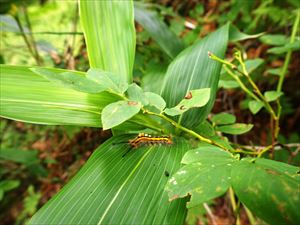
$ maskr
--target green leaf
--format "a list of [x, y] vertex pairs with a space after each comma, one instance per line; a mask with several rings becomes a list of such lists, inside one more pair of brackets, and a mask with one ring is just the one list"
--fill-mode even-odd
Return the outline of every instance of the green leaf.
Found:
[[253, 124], [246, 124], [240, 123], [236, 123], [234, 124], [221, 126], [217, 126], [216, 129], [221, 132], [224, 133], [228, 134], [237, 135], [245, 133], [251, 130], [253, 126]]
[[282, 70], [282, 68], [275, 68], [273, 69], [268, 69], [266, 72], [269, 74], [273, 75], [280, 76], [280, 74]]
[[0, 190], [3, 190], [1, 191], [6, 192], [16, 188], [20, 185], [20, 181], [18, 180], [3, 180], [5, 181], [1, 181], [0, 184]]
[[205, 105], [206, 105], [210, 98], [210, 88], [204, 88], [202, 89], [192, 90], [188, 92], [188, 94], [182, 99], [178, 105], [172, 108], [168, 108], [164, 110], [165, 113], [172, 116], [178, 115], [182, 114], [192, 108], [201, 107], [202, 107]]
[[71, 72], [63, 72], [51, 69], [43, 68], [30, 68], [30, 70], [39, 75], [50, 81], [54, 82], [64, 87], [67, 87], [73, 89], [77, 91], [88, 93], [96, 93], [103, 92], [105, 89], [97, 84], [97, 83], [93, 81], [86, 78], [85, 73], [73, 71]]
[[99, 87], [100, 87], [104, 90], [111, 91], [109, 92], [114, 92], [122, 94], [127, 90], [128, 86], [128, 84], [127, 83], [122, 81], [119, 76], [113, 73], [101, 70], [102, 69], [94, 69], [92, 68], [88, 70], [87, 74], [87, 78], [97, 83]]
[[163, 21], [161, 21], [157, 14], [153, 11], [150, 11], [146, 9], [143, 5], [135, 3], [134, 12], [135, 16], [135, 20], [145, 28], [145, 29], [150, 35], [153, 38], [166, 54], [172, 58], [176, 57], [180, 51], [184, 50], [184, 45], [181, 39], [178, 38], [167, 26]]
[[166, 105], [166, 103], [163, 98], [159, 95], [155, 93], [151, 92], [144, 92], [145, 96], [149, 102], [149, 105], [152, 106], [153, 106], [159, 110], [159, 112], [163, 111]]
[[134, 101], [140, 102], [143, 106], [150, 104], [149, 103], [149, 102], [143, 91], [137, 84], [133, 83], [128, 87], [127, 92], [129, 100]]
[[182, 120], [182, 125], [189, 127], [193, 127], [200, 124], [207, 116], [213, 106], [217, 89], [221, 67], [221, 63], [215, 61], [209, 58], [207, 54], [209, 50], [222, 59], [225, 55], [225, 51], [227, 46], [229, 25], [227, 24], [201, 40], [198, 41], [190, 47], [181, 52], [173, 61], [169, 66], [167, 71], [162, 90], [162, 96], [167, 103], [167, 107], [170, 108], [176, 106], [184, 97], [188, 91], [203, 88], [211, 88], [211, 95], [208, 104], [200, 109], [193, 109], [183, 115]]
[[265, 104], [261, 101], [251, 100], [253, 101], [249, 101], [248, 104], [250, 110], [254, 115], [260, 111], [264, 105]]
[[128, 143], [116, 144], [126, 142], [134, 136], [123, 135], [119, 137], [113, 137], [100, 146], [93, 154], [88, 161], [70, 182], [33, 216], [29, 224], [41, 224], [46, 222], [49, 224], [157, 224], [184, 224], [186, 212], [186, 199], [168, 202], [168, 197], [164, 189], [169, 176], [179, 169], [181, 159], [186, 150], [190, 148], [188, 144], [182, 139], [174, 140], [173, 145], [158, 145], [141, 147], [137, 149], [133, 149], [122, 157], [129, 148]]
[[262, 33], [251, 35], [246, 34], [242, 32], [235, 26], [231, 24], [229, 30], [229, 39], [231, 42], [235, 42], [244, 40], [249, 39], [257, 38], [264, 34], [265, 33]]
[[261, 42], [265, 44], [278, 46], [283, 45], [284, 45], [289, 42], [289, 38], [287, 36], [279, 34], [271, 34], [269, 35], [263, 35], [263, 36], [259, 38]]
[[169, 193], [169, 198], [174, 199], [191, 195], [191, 198], [188, 207], [193, 207], [202, 204], [207, 201], [213, 199], [222, 195], [226, 192], [230, 185], [231, 173], [231, 167], [237, 161], [231, 154], [213, 146], [204, 146], [187, 152], [184, 156], [182, 163], [186, 164], [171, 178], [166, 186], [166, 189]]
[[300, 200], [299, 195], [300, 197], [300, 180], [295, 178], [300, 174], [296, 174], [299, 168], [271, 160], [263, 159], [244, 159], [232, 167], [232, 185], [236, 194], [243, 204], [244, 204], [256, 215], [270, 224], [298, 224], [300, 220], [299, 210]]
[[91, 68], [99, 68], [103, 70], [112, 72], [119, 76], [123, 82], [131, 83], [132, 79], [132, 74], [135, 50], [135, 37], [134, 16], [133, 1], [94, 1], [80, 0], [80, 17], [87, 46], [90, 64]]
[[[260, 58], [257, 58], [255, 59], [246, 60], [245, 62], [246, 70], [247, 70], [249, 74], [256, 70], [256, 69], [264, 63], [264, 60]], [[242, 68], [240, 67], [239, 67], [240, 69]]]
[[219, 88], [223, 87], [225, 89], [231, 89], [239, 87], [239, 85], [236, 81], [232, 80], [219, 80], [218, 87], [221, 87]]
[[160, 95], [162, 86], [162, 81], [164, 78], [165, 74], [165, 70], [161, 68], [157, 69], [154, 69], [142, 76], [141, 83], [141, 87], [142, 87], [144, 91], [153, 92]]
[[210, 137], [215, 135], [215, 131], [214, 128], [211, 123], [210, 123], [206, 120], [204, 121], [198, 126], [193, 130], [195, 131], [201, 135], [205, 136], [206, 137]]
[[218, 113], [220, 114], [216, 114], [212, 116], [211, 121], [217, 125], [230, 124], [234, 123], [236, 122], [236, 118], [233, 114], [225, 113]]
[[33, 150], [27, 151], [23, 150], [11, 149], [5, 149], [1, 148], [0, 154], [0, 158], [2, 159], [9, 160], [19, 163], [22, 163], [27, 165], [32, 164], [39, 162], [38, 155], [37, 157], [38, 152], [37, 150]]
[[139, 112], [142, 106], [139, 102], [133, 101], [117, 101], [106, 106], [103, 110], [101, 116], [101, 118], [103, 126], [103, 130], [106, 130], [116, 126], [128, 120], [132, 117]]
[[268, 102], [274, 101], [278, 99], [279, 97], [283, 95], [283, 92], [271, 91], [266, 91], [264, 94], [265, 97]]
[[[32, 72], [28, 67], [20, 66], [0, 65], [1, 74], [0, 75], [0, 112], [2, 117], [33, 123], [57, 125], [59, 124], [68, 125], [75, 125], [95, 127], [101, 127], [100, 114], [101, 110], [108, 104], [117, 100], [117, 98], [105, 92], [97, 94], [89, 94], [68, 89], [55, 84]], [[51, 69], [53, 72], [58, 73], [68, 72], [68, 70], [55, 69]]]
[[279, 54], [285, 53], [289, 51], [295, 51], [300, 50], [300, 41], [295, 41], [294, 43], [290, 43], [283, 45], [285, 46], [279, 47], [274, 47], [270, 49], [267, 51], [268, 53]]

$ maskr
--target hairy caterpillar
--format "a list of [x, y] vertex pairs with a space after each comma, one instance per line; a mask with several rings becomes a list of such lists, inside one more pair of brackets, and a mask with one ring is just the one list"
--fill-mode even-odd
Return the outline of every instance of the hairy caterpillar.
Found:
[[138, 136], [133, 139], [129, 140], [126, 142], [124, 143], [128, 143], [130, 146], [130, 147], [126, 153], [121, 157], [124, 157], [131, 149], [135, 149], [142, 146], [149, 145], [169, 145], [173, 144], [170, 134], [169, 136], [153, 136], [149, 134], [141, 133], [139, 133]]

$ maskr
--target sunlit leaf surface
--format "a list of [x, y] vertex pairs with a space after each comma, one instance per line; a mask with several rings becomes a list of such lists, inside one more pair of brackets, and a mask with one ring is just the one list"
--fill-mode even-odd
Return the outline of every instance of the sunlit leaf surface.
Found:
[[161, 146], [147, 146], [132, 150], [123, 157], [122, 157], [129, 147], [127, 143], [119, 143], [125, 142], [135, 136], [124, 135], [120, 137], [114, 137], [103, 144], [96, 150], [85, 165], [68, 184], [34, 215], [29, 224], [41, 224], [46, 222], [49, 224], [183, 224], [186, 215], [185, 204], [185, 199], [169, 202], [167, 194], [163, 189], [170, 176], [179, 168], [181, 159], [185, 151], [189, 149], [189, 145], [182, 139], [174, 141], [173, 145]]

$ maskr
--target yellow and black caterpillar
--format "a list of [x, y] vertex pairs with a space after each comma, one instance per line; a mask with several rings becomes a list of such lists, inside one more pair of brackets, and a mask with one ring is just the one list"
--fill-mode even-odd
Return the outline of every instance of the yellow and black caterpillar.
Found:
[[128, 142], [121, 142], [124, 143], [128, 143], [130, 147], [122, 157], [123, 157], [132, 149], [136, 149], [142, 146], [153, 145], [169, 145], [173, 144], [171, 136], [153, 136], [149, 134], [143, 133], [139, 133], [138, 136], [132, 139], [128, 140]]

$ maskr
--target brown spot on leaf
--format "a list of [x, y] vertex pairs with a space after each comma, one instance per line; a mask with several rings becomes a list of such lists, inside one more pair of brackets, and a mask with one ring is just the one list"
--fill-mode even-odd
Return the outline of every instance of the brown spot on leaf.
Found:
[[267, 173], [274, 175], [280, 175], [280, 173], [274, 170], [270, 169], [265, 169]]
[[185, 106], [183, 104], [181, 107], [180, 105], [180, 110], [185, 110]]
[[134, 101], [128, 101], [128, 105], [133, 106], [138, 105], [138, 102]]
[[172, 201], [179, 198], [179, 195], [175, 195], [170, 198], [169, 197], [169, 201]]
[[190, 91], [185, 97], [185, 99], [191, 99], [192, 97], [192, 93]]

